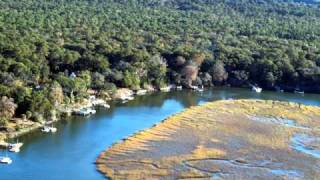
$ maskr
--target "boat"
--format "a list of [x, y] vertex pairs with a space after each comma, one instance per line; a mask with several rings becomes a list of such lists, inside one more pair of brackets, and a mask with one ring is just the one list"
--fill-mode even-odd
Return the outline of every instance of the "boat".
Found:
[[23, 145], [23, 143], [22, 143], [16, 142], [18, 143], [9, 144], [9, 147], [8, 145], [9, 149], [10, 152], [15, 152], [16, 153], [20, 152], [20, 149]]
[[295, 93], [300, 94], [304, 94], [304, 91], [303, 91], [299, 89], [295, 89], [294, 92]]
[[136, 95], [145, 95], [148, 91], [144, 89], [141, 89], [136, 91]]
[[123, 100], [122, 103], [123, 104], [127, 103], [129, 101], [127, 100]]
[[55, 133], [57, 130], [57, 128], [53, 127], [49, 127], [50, 131], [50, 132]]
[[181, 86], [177, 86], [176, 89], [178, 90], [182, 90], [183, 87]]
[[198, 86], [191, 86], [191, 89], [195, 91], [202, 92], [204, 91], [204, 87], [202, 85], [200, 89]]
[[16, 153], [20, 152], [20, 148], [17, 146], [13, 146], [10, 148], [9, 149], [10, 152], [15, 152]]
[[75, 112], [76, 115], [80, 115], [85, 116], [91, 115], [96, 113], [96, 110], [95, 110], [91, 108], [83, 108]]
[[55, 133], [57, 130], [57, 128], [53, 127], [44, 126], [41, 130], [42, 132], [49, 133], [50, 132]]
[[204, 87], [202, 85], [201, 88], [197, 88], [198, 93], [199, 92], [203, 92], [204, 91]]
[[98, 106], [108, 109], [110, 108], [110, 105], [106, 103], [102, 103], [104, 104], [99, 104]]
[[7, 164], [11, 164], [13, 162], [9, 156], [8, 155], [6, 150], [6, 156], [0, 156], [0, 163]]
[[133, 96], [129, 96], [125, 99], [129, 101], [134, 100], [134, 97]]
[[93, 106], [97, 106], [107, 108], [107, 109], [111, 107], [110, 106], [109, 103], [108, 105], [106, 101], [102, 99], [98, 99], [94, 97], [95, 98], [90, 98], [91, 103]]
[[11, 158], [7, 156], [3, 157], [0, 157], [0, 163], [9, 164], [13, 163], [12, 162]]
[[168, 87], [164, 87], [160, 88], [160, 91], [165, 92], [170, 92], [171, 88], [170, 86], [166, 86]]
[[254, 91], [258, 93], [261, 93], [262, 92], [262, 88], [261, 88], [257, 86], [252, 86], [252, 91]]
[[49, 127], [45, 126], [43, 127], [42, 127], [41, 131], [47, 133], [51, 132], [50, 131]]
[[128, 96], [122, 99], [122, 104], [124, 104], [132, 100], [134, 100], [134, 97], [132, 96]]

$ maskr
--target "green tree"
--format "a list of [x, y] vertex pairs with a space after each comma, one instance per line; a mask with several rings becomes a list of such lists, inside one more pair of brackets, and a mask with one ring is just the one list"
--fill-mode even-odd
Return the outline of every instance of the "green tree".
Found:
[[17, 108], [17, 106], [14, 102], [14, 100], [13, 98], [9, 98], [5, 96], [2, 96], [0, 102], [0, 120], [1, 126], [5, 126], [7, 124], [8, 120], [13, 117]]

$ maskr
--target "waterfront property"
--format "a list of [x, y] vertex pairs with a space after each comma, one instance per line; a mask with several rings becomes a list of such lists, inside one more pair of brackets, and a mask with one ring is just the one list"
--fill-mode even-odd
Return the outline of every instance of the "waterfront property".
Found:
[[[268, 99], [288, 101], [311, 105], [320, 105], [320, 95], [306, 94], [281, 93], [266, 91], [258, 94], [247, 89], [229, 88], [215, 88], [213, 89], [206, 89], [202, 92], [184, 90], [180, 91], [172, 91], [168, 93], [155, 92], [142, 96], [138, 96], [133, 100], [125, 104], [116, 101], [110, 103], [111, 109], [98, 108], [96, 114], [88, 117], [76, 116], [66, 117], [53, 125], [59, 130], [55, 133], [44, 134], [39, 129], [19, 137], [19, 142], [25, 143], [18, 153], [7, 153], [13, 163], [7, 166], [3, 164], [0, 169], [1, 178], [6, 179], [24, 180], [29, 179], [67, 179], [65, 178], [81, 180], [94, 179], [92, 180], [106, 179], [96, 169], [95, 161], [101, 152], [115, 143], [126, 137], [130, 137], [135, 133], [148, 128], [168, 117], [183, 110], [183, 109], [210, 101], [225, 99]], [[292, 146], [305, 148], [309, 147], [300, 143], [300, 136], [297, 136], [296, 141], [292, 141]], [[0, 151], [0, 156], [6, 156], [5, 151]], [[285, 122], [290, 125], [290, 121]]]

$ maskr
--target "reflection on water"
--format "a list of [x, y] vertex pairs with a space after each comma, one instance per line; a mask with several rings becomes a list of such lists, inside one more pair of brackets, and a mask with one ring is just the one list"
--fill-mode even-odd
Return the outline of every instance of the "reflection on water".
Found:
[[[0, 165], [0, 179], [8, 180], [12, 179], [19, 180], [25, 180], [44, 179], [48, 180], [55, 179], [76, 179], [80, 180], [95, 179], [103, 179], [103, 176], [98, 173], [95, 169], [94, 162], [100, 152], [109, 146], [125, 137], [143, 129], [148, 128], [169, 116], [182, 110], [187, 107], [215, 100], [226, 99], [266, 99], [290, 101], [312, 105], [320, 105], [320, 99], [319, 95], [311, 95], [305, 94], [304, 96], [297, 94], [269, 92], [255, 93], [245, 89], [225, 88], [215, 88], [202, 93], [191, 91], [179, 91], [167, 93], [158, 93], [142, 96], [138, 96], [136, 99], [125, 104], [117, 103], [111, 103], [112, 108], [105, 110], [99, 109], [96, 115], [87, 118], [77, 117], [72, 117], [57, 123], [58, 132], [54, 134], [43, 134], [39, 131], [27, 135], [19, 139], [25, 144], [22, 148], [20, 153], [16, 154], [9, 154], [13, 161], [13, 165]], [[5, 154], [1, 151], [1, 155]]]

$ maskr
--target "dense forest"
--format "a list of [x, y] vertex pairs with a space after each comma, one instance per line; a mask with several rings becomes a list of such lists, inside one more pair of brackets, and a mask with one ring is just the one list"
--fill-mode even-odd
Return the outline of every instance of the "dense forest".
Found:
[[320, 4], [314, 1], [275, 0], [110, 0], [0, 0], [0, 97], [3, 97], [0, 104], [1, 123], [15, 114], [18, 116], [22, 115], [35, 119], [39, 116], [45, 116], [58, 104], [66, 103], [85, 96], [88, 89], [111, 92], [118, 87], [125, 87], [136, 89], [152, 86], [157, 88], [172, 84], [182, 85], [188, 87], [195, 85], [211, 86], [216, 85], [247, 86], [253, 83], [268, 89], [279, 87], [286, 90], [299, 88], [308, 92], [320, 92]]

